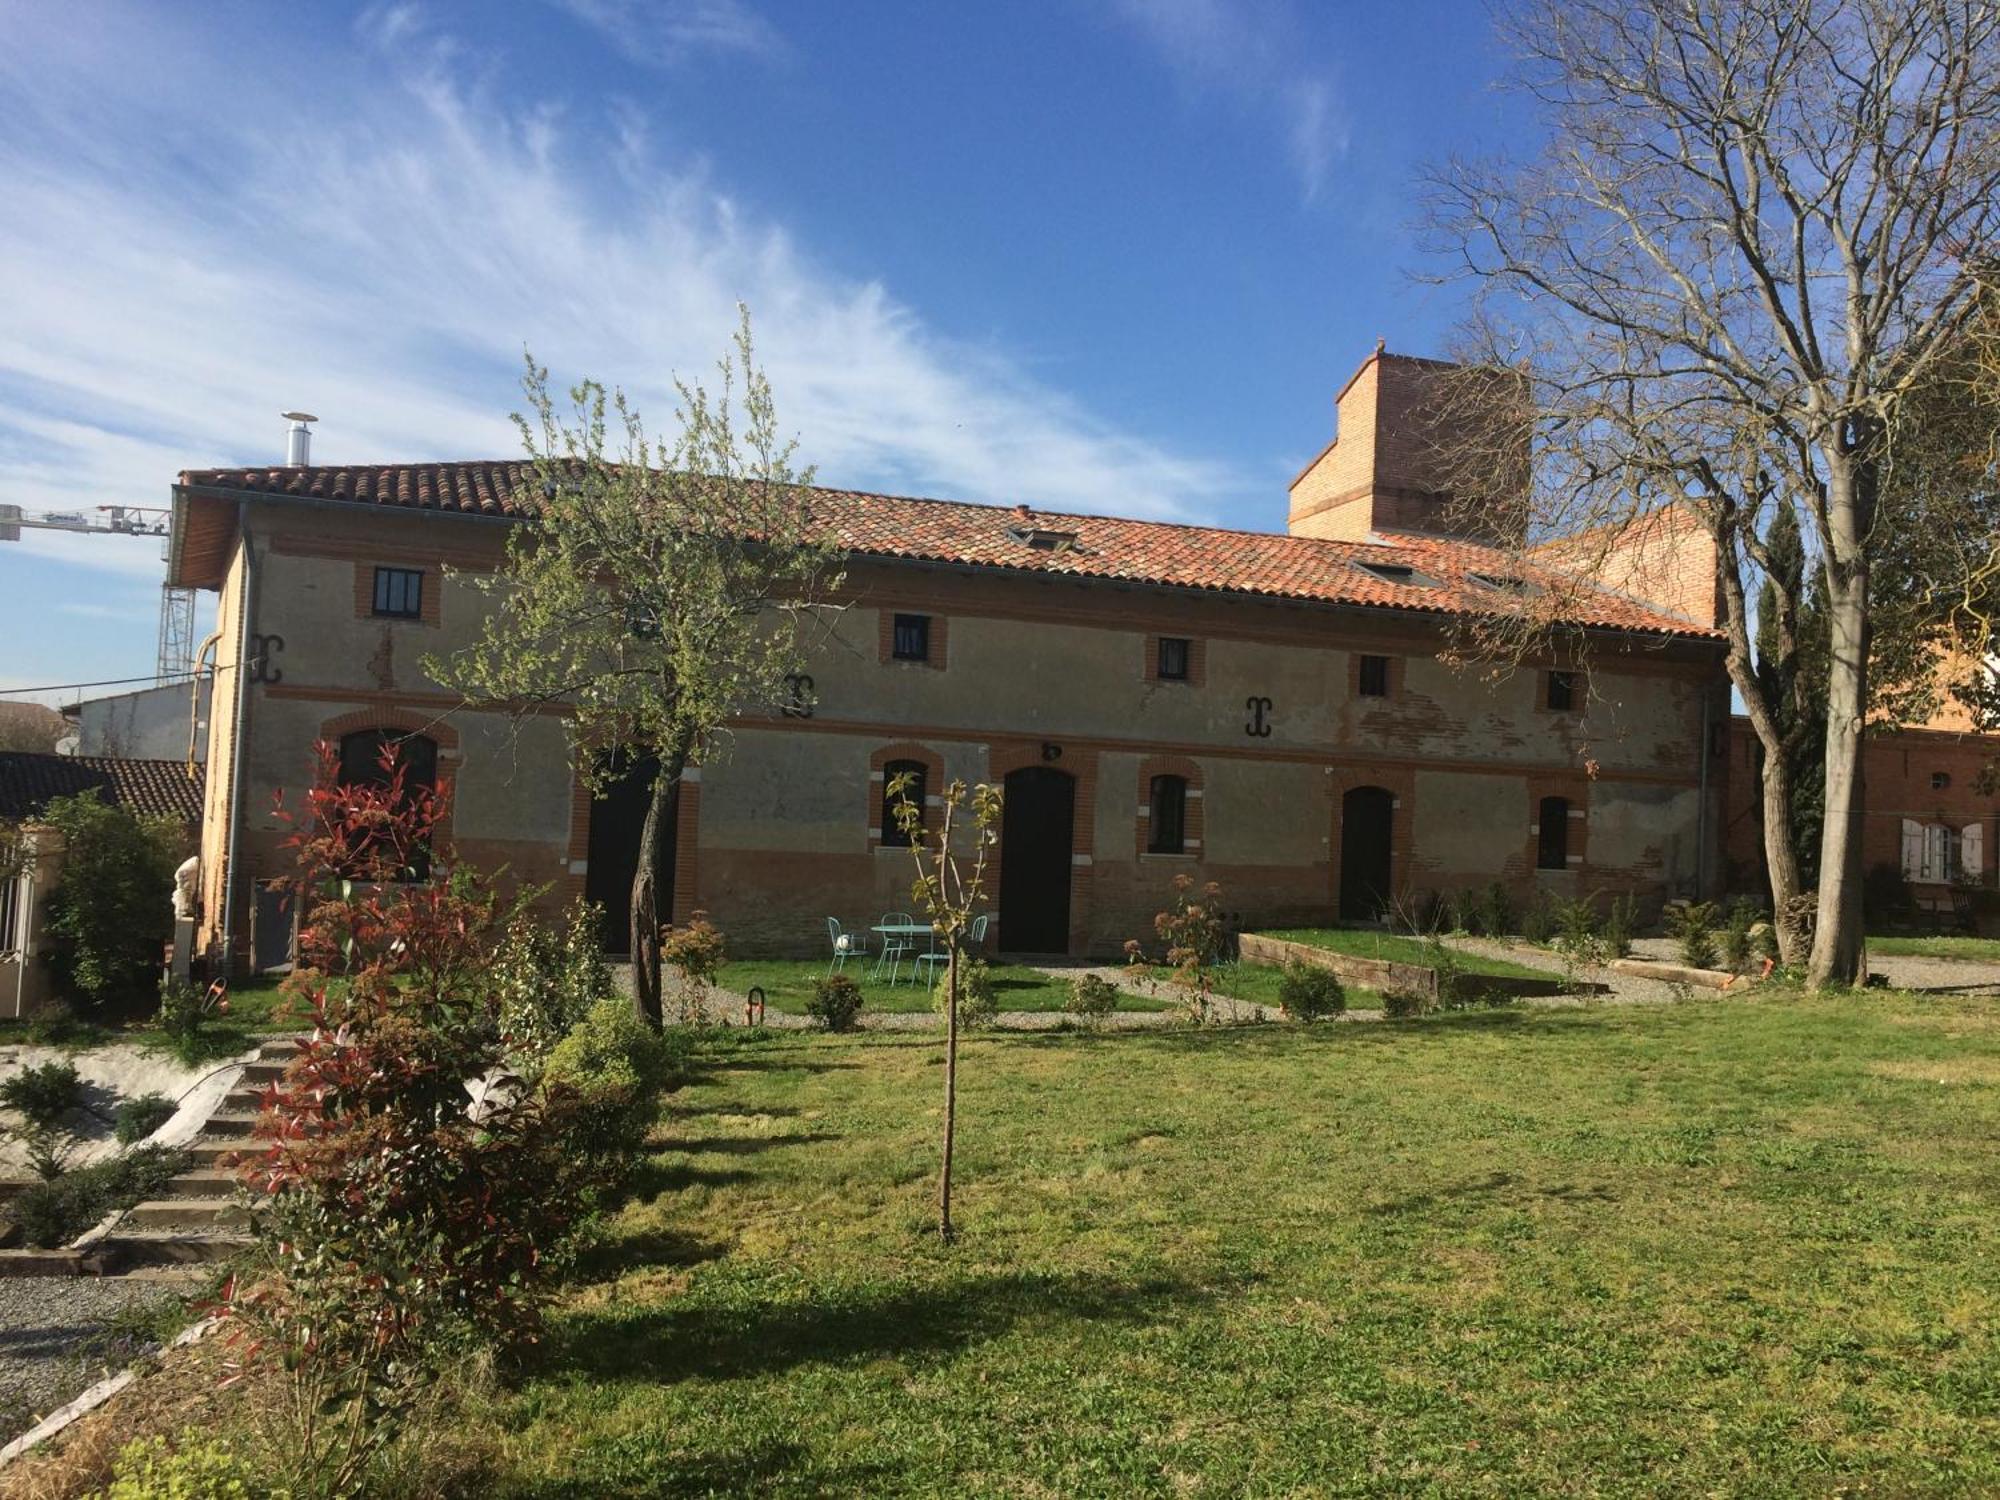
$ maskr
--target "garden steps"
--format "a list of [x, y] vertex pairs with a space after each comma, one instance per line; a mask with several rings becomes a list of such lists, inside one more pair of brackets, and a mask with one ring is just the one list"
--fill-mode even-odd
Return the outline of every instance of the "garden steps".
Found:
[[180, 1229], [210, 1229], [218, 1227], [238, 1227], [248, 1224], [248, 1209], [231, 1194], [207, 1197], [177, 1196], [143, 1202], [128, 1210], [120, 1222], [118, 1231]]
[[122, 1270], [137, 1266], [205, 1264], [229, 1259], [255, 1243], [250, 1234], [222, 1229], [202, 1231], [178, 1228], [127, 1228], [122, 1224], [83, 1252], [86, 1270]]

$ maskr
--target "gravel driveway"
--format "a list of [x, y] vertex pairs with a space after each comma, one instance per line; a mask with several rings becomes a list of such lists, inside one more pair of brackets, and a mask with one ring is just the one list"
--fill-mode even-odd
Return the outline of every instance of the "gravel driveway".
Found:
[[117, 1370], [158, 1346], [132, 1336], [102, 1337], [106, 1322], [127, 1307], [147, 1307], [174, 1296], [177, 1288], [170, 1282], [137, 1277], [107, 1278], [66, 1276], [0, 1278], [0, 1443], [15, 1436], [107, 1374]]

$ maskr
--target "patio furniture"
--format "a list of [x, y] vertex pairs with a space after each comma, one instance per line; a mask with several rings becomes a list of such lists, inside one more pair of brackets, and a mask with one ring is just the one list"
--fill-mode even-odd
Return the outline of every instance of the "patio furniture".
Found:
[[882, 937], [882, 943], [871, 977], [881, 979], [886, 968], [888, 981], [892, 986], [896, 983], [901, 962], [914, 953], [917, 941], [931, 933], [930, 923], [916, 923], [907, 912], [886, 914], [873, 930]]
[[827, 971], [829, 975], [842, 968], [849, 957], [867, 957], [866, 941], [858, 935], [847, 932], [838, 920], [828, 916], [826, 920], [832, 956]]
[[[965, 936], [965, 950], [968, 957], [976, 957], [982, 949], [989, 919], [988, 914], [981, 914], [970, 921]], [[930, 973], [928, 966], [943, 964], [948, 960], [948, 952], [938, 950], [934, 940], [929, 950], [916, 956], [915, 963], [922, 972]], [[934, 977], [926, 982], [935, 984]]]

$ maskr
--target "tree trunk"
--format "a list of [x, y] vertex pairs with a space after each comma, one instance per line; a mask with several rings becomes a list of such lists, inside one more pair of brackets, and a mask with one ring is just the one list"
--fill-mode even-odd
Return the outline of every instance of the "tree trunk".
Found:
[[944, 1100], [943, 1148], [939, 1184], [939, 1231], [942, 1242], [950, 1243], [954, 1236], [951, 1218], [951, 1199], [955, 1119], [955, 1094], [958, 1026], [959, 976], [959, 948], [955, 934], [947, 950], [948, 989]]
[[1851, 986], [1864, 979], [1865, 915], [1862, 907], [1864, 790], [1862, 758], [1868, 694], [1868, 563], [1857, 547], [1845, 560], [1830, 557], [1826, 568], [1827, 611], [1830, 641], [1825, 759], [1825, 810], [1815, 935], [1807, 978], [1814, 988]]
[[636, 1017], [656, 1031], [663, 1029], [664, 1010], [661, 983], [661, 952], [658, 910], [658, 871], [662, 830], [673, 813], [678, 775], [670, 777], [664, 762], [653, 786], [641, 832], [638, 860], [629, 899], [631, 959]]
[[[1755, 665], [1750, 642], [1748, 610], [1734, 534], [1718, 534], [1717, 561], [1724, 605], [1723, 624], [1729, 643], [1726, 670], [1742, 699], [1763, 753], [1761, 778], [1762, 826], [1767, 875], [1771, 893], [1773, 929], [1777, 936], [1782, 963], [1799, 964], [1805, 958], [1805, 935], [1796, 917], [1800, 880], [1790, 771], [1784, 733]], [[1699, 753], [1709, 754], [1705, 743]]]

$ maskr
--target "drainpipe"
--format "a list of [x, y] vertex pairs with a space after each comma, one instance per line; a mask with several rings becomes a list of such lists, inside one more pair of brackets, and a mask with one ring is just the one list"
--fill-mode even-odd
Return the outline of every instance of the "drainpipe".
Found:
[[[221, 637], [219, 628], [203, 641], [194, 656], [190, 708], [190, 730], [187, 755], [187, 766], [191, 780], [196, 762], [196, 753], [199, 730], [199, 705], [202, 680], [203, 661], [217, 645]], [[211, 663], [210, 672], [213, 677], [213, 667]]]
[[1706, 881], [1707, 830], [1709, 819], [1709, 786], [1711, 754], [1711, 718], [1713, 707], [1713, 692], [1703, 694], [1701, 730], [1699, 748], [1696, 871], [1695, 900], [1700, 901], [1706, 898]]
[[244, 580], [238, 632], [234, 710], [231, 729], [231, 778], [225, 863], [221, 881], [222, 919], [222, 975], [226, 978], [233, 973], [236, 920], [235, 891], [237, 882], [245, 775], [243, 750], [252, 616], [255, 599], [255, 553], [247, 526], [249, 508], [247, 499], [238, 503], [239, 535], [244, 554]]

